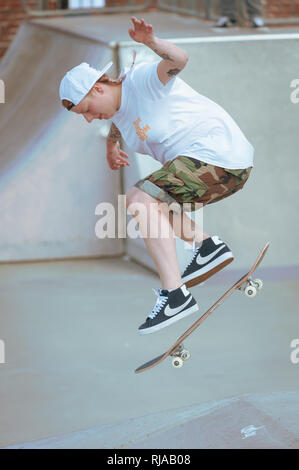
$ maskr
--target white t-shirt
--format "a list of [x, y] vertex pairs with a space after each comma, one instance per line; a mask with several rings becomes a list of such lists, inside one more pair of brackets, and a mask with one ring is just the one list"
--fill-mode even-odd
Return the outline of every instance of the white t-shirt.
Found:
[[158, 77], [157, 68], [160, 61], [153, 63], [142, 62], [129, 70], [125, 69], [126, 77], [122, 83], [122, 89], [121, 106], [112, 118], [113, 123], [117, 126], [129, 148], [136, 152], [149, 155], [163, 164], [180, 155], [190, 156], [212, 165], [230, 169], [241, 169], [253, 166], [253, 158], [254, 150], [236, 123], [223, 108], [211, 100], [197, 92], [177, 76], [173, 78], [164, 86]]

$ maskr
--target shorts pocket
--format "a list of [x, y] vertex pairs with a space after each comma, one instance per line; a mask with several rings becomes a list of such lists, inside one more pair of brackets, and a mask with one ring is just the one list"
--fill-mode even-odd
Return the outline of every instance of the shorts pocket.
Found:
[[250, 168], [242, 169], [230, 169], [224, 168], [224, 170], [228, 173], [233, 175], [241, 181], [239, 182], [245, 182], [248, 178], [250, 174], [252, 167], [248, 167]]

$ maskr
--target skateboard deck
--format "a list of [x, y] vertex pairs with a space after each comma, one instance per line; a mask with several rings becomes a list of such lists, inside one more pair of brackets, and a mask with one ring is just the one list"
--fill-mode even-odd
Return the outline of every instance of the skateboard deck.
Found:
[[253, 272], [257, 269], [265, 255], [270, 243], [268, 241], [261, 251], [255, 262], [249, 271], [243, 276], [214, 303], [201, 317], [188, 328], [166, 352], [138, 367], [135, 371], [135, 373], [140, 373], [150, 369], [159, 364], [169, 356], [173, 357], [172, 365], [177, 368], [182, 367], [184, 361], [190, 358], [190, 352], [186, 349], [184, 349], [183, 342], [229, 295], [237, 289], [245, 292], [246, 295], [253, 298], [262, 287], [262, 281], [258, 279], [253, 280], [252, 277]]

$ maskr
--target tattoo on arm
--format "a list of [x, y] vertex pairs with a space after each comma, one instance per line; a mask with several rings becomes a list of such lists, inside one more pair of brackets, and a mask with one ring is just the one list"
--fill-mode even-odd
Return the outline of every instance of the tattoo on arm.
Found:
[[[187, 55], [184, 51], [174, 44], [173, 44], [166, 40], [157, 37], [153, 37], [150, 41], [145, 44], [151, 49], [159, 56], [164, 60], [168, 62], [171, 62], [170, 66], [184, 68], [188, 59]], [[170, 70], [170, 76], [175, 75], [181, 71], [175, 68], [172, 70]]]
[[119, 130], [115, 125], [116, 124], [112, 123], [107, 139], [109, 142], [113, 143], [117, 143], [121, 138], [121, 134]]
[[182, 70], [177, 68], [175, 69], [169, 69], [167, 73], [168, 76], [171, 77], [176, 75]]
[[162, 59], [170, 61], [174, 61], [173, 60], [167, 53], [164, 53], [160, 51], [157, 49], [153, 49], [155, 53], [161, 57]]

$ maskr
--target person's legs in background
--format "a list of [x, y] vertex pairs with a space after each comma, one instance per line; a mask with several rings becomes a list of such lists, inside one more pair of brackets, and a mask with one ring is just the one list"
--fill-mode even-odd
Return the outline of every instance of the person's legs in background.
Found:
[[[237, 23], [238, 18], [238, 14], [236, 0], [221, 0], [220, 4], [221, 8], [221, 17], [218, 21], [216, 25], [218, 27], [226, 27]], [[251, 22], [253, 27], [260, 27], [264, 26], [264, 22], [262, 16], [262, 7], [261, 0], [244, 0], [244, 3], [247, 9], [249, 18]], [[243, 6], [240, 4], [239, 8]]]
[[236, 0], [221, 0], [220, 3], [220, 7], [221, 17], [218, 21], [216, 25], [216, 27], [226, 27], [236, 23], [237, 19]]
[[264, 26], [264, 22], [262, 16], [262, 7], [261, 0], [244, 0], [247, 8], [248, 13], [250, 20], [252, 23], [253, 27], [260, 27]]

